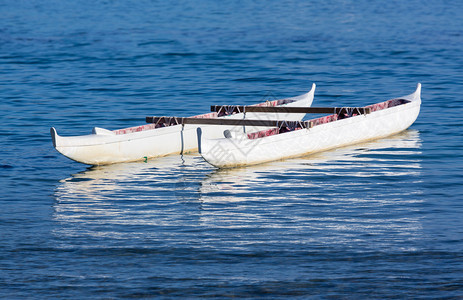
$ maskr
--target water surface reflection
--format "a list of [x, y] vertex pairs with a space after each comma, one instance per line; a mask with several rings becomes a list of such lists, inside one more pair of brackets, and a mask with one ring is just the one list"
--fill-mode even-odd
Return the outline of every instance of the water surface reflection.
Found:
[[411, 130], [389, 138], [296, 159], [280, 161], [253, 167], [224, 170], [215, 170], [196, 156], [174, 156], [162, 158], [145, 163], [124, 164], [92, 168], [63, 180], [55, 192], [56, 201], [53, 219], [60, 224], [54, 233], [61, 238], [81, 236], [105, 237], [111, 240], [129, 240], [146, 246], [155, 243], [244, 250], [249, 246], [283, 248], [290, 244], [303, 247], [343, 245], [368, 250], [404, 249], [413, 250], [414, 240], [419, 239], [421, 230], [420, 208], [422, 204], [419, 185], [421, 172], [420, 149], [421, 143], [418, 131]]

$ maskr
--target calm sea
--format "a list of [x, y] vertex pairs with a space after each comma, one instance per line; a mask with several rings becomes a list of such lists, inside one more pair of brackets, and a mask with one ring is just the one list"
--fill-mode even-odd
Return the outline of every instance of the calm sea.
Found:
[[[304, 299], [463, 298], [463, 92], [463, 7], [459, 1], [217, 1], [3, 1], [0, 7], [0, 299], [99, 298], [239, 298]], [[393, 137], [315, 155], [245, 168], [218, 170], [204, 162], [198, 155], [173, 156], [141, 162], [90, 168], [67, 159], [54, 151], [48, 129], [54, 125], [63, 136], [89, 134], [93, 126], [115, 129], [143, 124], [146, 115], [187, 116], [206, 112], [212, 104], [255, 104], [270, 95], [275, 98], [295, 96], [308, 91], [313, 81], [317, 84], [314, 106], [361, 106], [412, 93], [419, 81], [423, 84], [421, 116], [409, 130]]]

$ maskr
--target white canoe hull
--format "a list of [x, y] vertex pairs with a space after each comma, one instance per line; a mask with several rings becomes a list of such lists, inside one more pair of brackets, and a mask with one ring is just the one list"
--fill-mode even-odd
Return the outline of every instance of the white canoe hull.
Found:
[[374, 111], [369, 114], [354, 116], [349, 118], [332, 121], [315, 126], [309, 129], [302, 129], [284, 133], [272, 135], [260, 138], [250, 139], [245, 135], [233, 138], [208, 139], [202, 136], [198, 138], [200, 143], [200, 153], [207, 162], [219, 168], [225, 168], [258, 164], [271, 161], [300, 156], [323, 151], [348, 145], [381, 138], [395, 134], [404, 130], [413, 124], [419, 115], [421, 102], [420, 94], [422, 85], [418, 84], [417, 90], [413, 94], [396, 99], [403, 99], [409, 102], [395, 106]]
[[[51, 135], [55, 149], [66, 157], [78, 162], [90, 165], [101, 165], [141, 160], [174, 154], [187, 153], [197, 151], [198, 145], [196, 130], [198, 125], [178, 125], [161, 128], [155, 128], [153, 123], [141, 126], [111, 131], [100, 128], [94, 128], [93, 133], [89, 135], [65, 137], [58, 135], [56, 129], [51, 127]], [[268, 113], [264, 114], [246, 113], [246, 115], [240, 113], [219, 118], [244, 119], [301, 120], [306, 114]], [[228, 127], [212, 125], [201, 126], [204, 136], [212, 139], [223, 137], [224, 130], [251, 132], [266, 129], [261, 127], [238, 126]], [[285, 99], [288, 103], [281, 105], [276, 104], [278, 100], [257, 105], [275, 105], [285, 107], [310, 107], [314, 98], [315, 83], [309, 92], [300, 96]], [[210, 117], [217, 113], [210, 113], [199, 117]]]

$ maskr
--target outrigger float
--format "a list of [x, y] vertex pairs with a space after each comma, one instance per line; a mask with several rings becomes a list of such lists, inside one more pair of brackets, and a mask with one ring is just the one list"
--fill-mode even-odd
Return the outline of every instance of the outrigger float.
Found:
[[[223, 131], [224, 137], [216, 139], [209, 138], [202, 126], [197, 129], [198, 144], [200, 154], [208, 163], [219, 168], [226, 168], [251, 165], [309, 154], [358, 143], [386, 137], [400, 132], [411, 126], [419, 115], [421, 103], [421, 84], [418, 84], [415, 92], [409, 95], [370, 105], [364, 107], [334, 108], [300, 107], [243, 107], [239, 106], [226, 108], [237, 112], [244, 111], [259, 113], [273, 113], [278, 112], [287, 114], [316, 113], [326, 113], [330, 115], [306, 121], [272, 120], [247, 120], [180, 118], [170, 117], [147, 117], [147, 122], [176, 126], [180, 124], [198, 125], [203, 124], [216, 125], [236, 125], [267, 126], [272, 128], [255, 132], [247, 133], [233, 132], [229, 130]], [[222, 109], [219, 107], [212, 107], [213, 111]]]
[[[111, 130], [95, 127], [90, 135], [76, 136], [59, 136], [55, 128], [50, 129], [53, 144], [57, 151], [67, 157], [78, 162], [90, 165], [101, 165], [141, 160], [173, 154], [187, 153], [197, 151], [198, 147], [196, 129], [200, 124], [203, 136], [212, 139], [222, 137], [225, 129], [231, 132], [250, 132], [259, 131], [267, 127], [263, 127], [237, 122], [219, 126], [214, 123], [178, 124], [162, 122], [158, 122], [139, 126], [115, 130]], [[238, 111], [230, 106], [222, 106], [222, 109], [205, 114], [191, 117], [196, 120], [234, 120], [239, 121], [257, 119], [262, 121], [269, 120], [289, 120], [298, 121], [304, 119], [305, 113], [289, 113], [282, 111], [255, 114], [249, 110]], [[299, 96], [260, 103], [250, 107], [278, 107], [282, 108], [299, 107], [310, 107], [312, 103], [316, 86], [313, 84], [311, 90], [307, 93]]]

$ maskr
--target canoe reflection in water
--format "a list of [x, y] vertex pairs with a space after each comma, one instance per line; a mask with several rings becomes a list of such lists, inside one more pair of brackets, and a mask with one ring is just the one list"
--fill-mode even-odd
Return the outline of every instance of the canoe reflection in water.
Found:
[[[258, 228], [264, 232], [271, 230], [267, 237], [256, 232], [244, 235], [240, 243], [265, 241], [278, 244], [277, 240], [269, 241], [275, 228], [287, 232], [286, 238], [302, 243], [311, 243], [365, 242], [363, 234], [398, 234], [404, 243], [419, 237], [421, 225], [416, 203], [420, 202], [419, 182], [421, 170], [421, 143], [418, 131], [409, 130], [392, 137], [300, 158], [274, 162], [245, 168], [227, 169], [214, 169], [199, 157], [193, 155], [164, 157], [147, 163], [129, 163], [90, 168], [61, 181], [55, 192], [54, 219], [57, 223], [54, 233], [62, 237], [90, 236], [137, 241], [167, 243], [206, 242], [213, 240], [222, 244], [234, 243], [224, 230], [250, 230]], [[377, 245], [387, 243], [382, 236], [382, 242]], [[207, 231], [208, 238], [203, 237]]]

